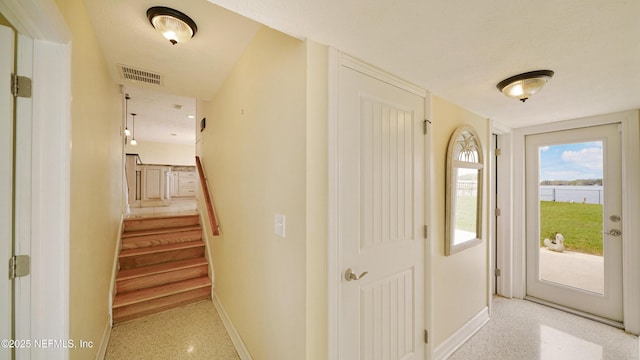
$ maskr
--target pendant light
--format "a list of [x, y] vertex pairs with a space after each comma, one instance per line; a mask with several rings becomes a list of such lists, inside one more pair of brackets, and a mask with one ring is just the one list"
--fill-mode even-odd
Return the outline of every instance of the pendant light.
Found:
[[131, 114], [133, 118], [133, 126], [132, 131], [133, 129], [132, 135], [132, 139], [130, 143], [130, 144], [134, 146], [137, 145], [137, 141], [135, 139], [135, 118], [136, 114], [135, 113], [131, 113]]
[[157, 7], [152, 7], [147, 10], [147, 17], [154, 28], [160, 32], [172, 45], [186, 41], [192, 38], [197, 33], [197, 27], [194, 21], [187, 15], [177, 10], [166, 7], [156, 6]]
[[543, 87], [544, 87], [554, 74], [554, 72], [550, 70], [537, 70], [516, 75], [508, 78], [498, 83], [496, 87], [506, 96], [518, 99], [523, 102], [524, 102], [532, 95], [538, 92]]
[[126, 121], [124, 132], [125, 138], [131, 135], [131, 133], [128, 128], [128, 100], [130, 100], [130, 98], [129, 94], [125, 94], [125, 123]]

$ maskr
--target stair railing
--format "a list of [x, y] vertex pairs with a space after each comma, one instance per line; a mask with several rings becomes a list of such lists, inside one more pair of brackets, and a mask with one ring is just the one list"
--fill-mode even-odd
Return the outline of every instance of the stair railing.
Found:
[[204, 174], [204, 172], [199, 156], [196, 156], [196, 163], [199, 175], [200, 182], [202, 186], [202, 190], [206, 205], [209, 220], [213, 234], [216, 236], [220, 234], [220, 230], [215, 213], [210, 194], [207, 180]]

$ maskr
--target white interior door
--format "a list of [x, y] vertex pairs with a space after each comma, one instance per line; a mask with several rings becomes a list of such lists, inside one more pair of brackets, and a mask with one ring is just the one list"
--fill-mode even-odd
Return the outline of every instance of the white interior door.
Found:
[[[0, 25], [0, 162], [0, 339], [12, 339], [12, 283], [8, 275], [8, 260], [12, 254], [13, 240], [13, 205], [12, 195], [13, 191], [13, 120], [14, 116], [13, 103], [13, 97], [10, 91], [11, 75], [14, 69], [14, 34], [13, 30], [5, 26]], [[0, 358], [8, 360], [11, 356], [11, 350], [3, 345], [0, 349]]]
[[[338, 342], [340, 359], [424, 359], [424, 251], [423, 226], [424, 222], [423, 173], [424, 136], [422, 129], [425, 98], [341, 65], [339, 72], [338, 89], [338, 226], [339, 264], [341, 271]], [[348, 268], [353, 274], [350, 278]]]
[[622, 255], [621, 210], [621, 147], [619, 123], [526, 136], [527, 243], [527, 295], [617, 322], [622, 322]]

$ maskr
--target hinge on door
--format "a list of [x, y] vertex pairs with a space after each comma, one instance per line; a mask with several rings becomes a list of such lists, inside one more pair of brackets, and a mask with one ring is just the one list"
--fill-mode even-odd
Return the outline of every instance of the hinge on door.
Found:
[[499, 208], [495, 208], [495, 216], [501, 216], [501, 209]]
[[428, 225], [424, 225], [424, 233], [423, 235], [426, 240], [428, 237]]
[[9, 279], [14, 279], [18, 277], [22, 277], [28, 275], [30, 272], [30, 257], [27, 255], [15, 255], [10, 258], [9, 263]]
[[496, 148], [495, 151], [495, 156], [500, 156], [501, 154], [501, 150], [500, 148]]
[[30, 78], [23, 76], [19, 76], [12, 74], [11, 79], [11, 91], [13, 96], [16, 97], [31, 98], [32, 94], [32, 81]]
[[425, 330], [424, 333], [424, 340], [425, 344], [428, 344], [428, 330]]
[[495, 270], [495, 276], [501, 276], [501, 270], [497, 268]]
[[427, 119], [426, 118], [423, 122], [423, 134], [428, 134], [428, 125], [432, 122]]

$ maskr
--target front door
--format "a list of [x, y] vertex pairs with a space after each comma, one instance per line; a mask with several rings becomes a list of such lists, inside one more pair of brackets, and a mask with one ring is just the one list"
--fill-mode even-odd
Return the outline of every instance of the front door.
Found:
[[424, 138], [422, 128], [425, 101], [423, 97], [341, 65], [339, 72], [338, 95], [338, 223], [339, 265], [341, 270], [338, 347], [341, 359], [424, 359], [424, 244], [423, 233], [424, 215], [423, 184]]
[[526, 136], [527, 245], [527, 295], [615, 322], [622, 322], [622, 253], [621, 214], [621, 147], [619, 123]]
[[[11, 28], [0, 25], [0, 340], [12, 339], [12, 301], [13, 297], [12, 282], [8, 275], [8, 262], [13, 250], [13, 157], [14, 120], [13, 97], [10, 91], [11, 75], [14, 71], [14, 33]], [[0, 358], [5, 359], [11, 358], [11, 350], [4, 342], [0, 348]]]

